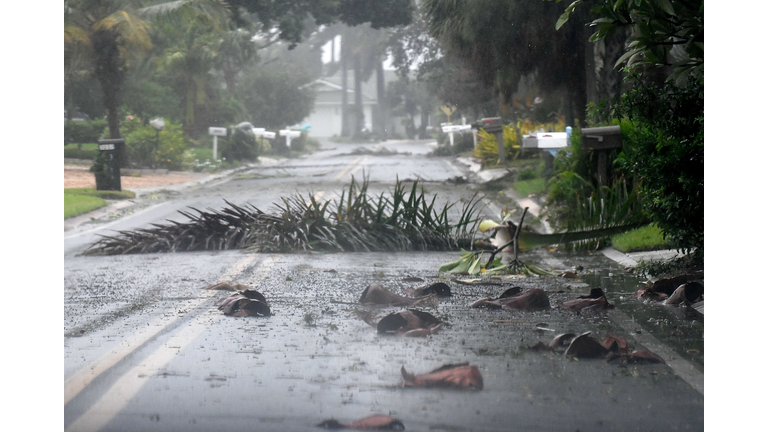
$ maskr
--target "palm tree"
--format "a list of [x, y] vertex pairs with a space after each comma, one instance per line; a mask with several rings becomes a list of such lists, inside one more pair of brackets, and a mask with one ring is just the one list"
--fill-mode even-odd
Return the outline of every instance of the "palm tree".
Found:
[[[117, 0], [65, 0], [64, 6], [65, 38], [65, 66], [68, 62], [66, 55], [74, 56], [76, 51], [88, 58], [88, 70], [100, 84], [103, 103], [106, 112], [110, 138], [120, 138], [119, 125], [119, 112], [122, 86], [125, 80], [125, 73], [133, 57], [151, 48], [150, 25], [146, 19], [165, 17], [181, 13], [211, 16], [226, 9], [226, 3], [220, 0], [178, 0], [141, 8], [133, 6], [139, 1]], [[127, 166], [126, 152], [121, 152], [120, 159], [121, 166]], [[69, 64], [75, 63], [69, 59]]]
[[221, 40], [213, 33], [209, 32], [208, 26], [202, 26], [194, 22], [187, 21], [180, 30], [183, 34], [180, 43], [167, 50], [164, 57], [160, 59], [160, 67], [168, 70], [181, 79], [182, 83], [185, 118], [184, 125], [185, 132], [189, 135], [194, 134], [195, 126], [195, 111], [196, 107], [204, 104], [206, 100], [206, 88], [209, 77], [209, 73], [214, 67], [217, 56], [217, 50]]

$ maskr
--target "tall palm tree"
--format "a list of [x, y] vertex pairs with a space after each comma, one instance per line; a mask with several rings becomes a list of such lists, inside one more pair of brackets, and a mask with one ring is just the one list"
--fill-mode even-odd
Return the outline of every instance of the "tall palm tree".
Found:
[[[226, 9], [226, 3], [221, 0], [178, 0], [141, 8], [139, 1], [119, 0], [65, 0], [64, 6], [65, 38], [65, 64], [67, 63], [66, 54], [87, 51], [89, 71], [100, 84], [103, 103], [106, 112], [110, 138], [120, 138], [119, 125], [119, 112], [122, 86], [125, 80], [125, 73], [131, 62], [131, 58], [151, 48], [150, 25], [147, 20], [151, 18], [160, 18], [182, 13], [211, 16]], [[122, 166], [128, 165], [126, 155], [123, 151], [120, 156], [120, 162]]]

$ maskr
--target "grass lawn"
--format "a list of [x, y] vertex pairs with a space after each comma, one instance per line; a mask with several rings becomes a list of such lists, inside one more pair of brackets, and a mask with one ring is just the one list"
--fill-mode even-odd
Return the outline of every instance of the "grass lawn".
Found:
[[660, 229], [656, 226], [652, 224], [612, 237], [611, 240], [612, 246], [616, 249], [622, 252], [636, 252], [643, 251], [667, 249], [671, 248], [670, 244], [664, 239]]
[[546, 179], [542, 178], [534, 178], [536, 179], [518, 181], [513, 184], [514, 189], [516, 190], [521, 197], [525, 197], [531, 194], [543, 194], [547, 192], [546, 185]]
[[64, 219], [66, 219], [84, 214], [107, 205], [109, 203], [103, 199], [94, 196], [80, 195], [65, 193], [64, 196]]
[[135, 193], [127, 190], [119, 191], [99, 191], [94, 188], [70, 188], [64, 190], [64, 219], [75, 217], [108, 205], [108, 202], [104, 199], [127, 199], [135, 197]]
[[[189, 149], [194, 155], [197, 160], [201, 163], [205, 162], [206, 160], [213, 161], [213, 152], [212, 147], [208, 148], [191, 148]], [[221, 146], [219, 142], [217, 152], [217, 156], [221, 159]]]

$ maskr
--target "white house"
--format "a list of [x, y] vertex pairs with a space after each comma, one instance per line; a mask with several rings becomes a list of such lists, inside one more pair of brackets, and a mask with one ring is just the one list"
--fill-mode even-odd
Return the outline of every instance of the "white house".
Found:
[[[316, 90], [315, 104], [312, 113], [300, 123], [311, 125], [310, 132], [312, 136], [321, 137], [341, 136], [342, 126], [342, 100], [343, 88], [338, 77], [331, 76], [318, 79], [311, 84]], [[372, 116], [373, 106], [378, 104], [375, 92], [372, 96], [363, 91], [362, 97], [364, 116], [364, 125], [368, 130], [372, 130]], [[354, 79], [348, 79], [347, 98], [348, 107], [354, 107]]]
[[[307, 85], [316, 88], [316, 99], [312, 113], [299, 124], [301, 125], [310, 124], [310, 135], [314, 137], [323, 137], [342, 136], [342, 88], [341, 70], [336, 74], [318, 79]], [[364, 117], [364, 127], [370, 131], [372, 130], [374, 108], [378, 105], [376, 86], [376, 76], [374, 72], [367, 82], [363, 82], [361, 86]], [[347, 100], [348, 108], [353, 108], [355, 99], [354, 92], [354, 74], [349, 69], [347, 79]], [[401, 118], [390, 118], [387, 127], [388, 134], [401, 133], [405, 133]], [[388, 83], [398, 79], [395, 70], [384, 70], [385, 88]], [[420, 118], [415, 118], [416, 125], [420, 124]]]

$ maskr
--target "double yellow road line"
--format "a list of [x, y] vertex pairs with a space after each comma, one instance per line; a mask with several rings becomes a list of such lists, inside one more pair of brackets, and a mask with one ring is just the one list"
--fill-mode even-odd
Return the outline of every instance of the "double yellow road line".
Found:
[[[333, 180], [339, 180], [343, 177], [349, 175], [353, 175], [363, 167], [369, 158], [369, 155], [364, 157], [359, 157], [346, 166], [343, 170], [333, 177]], [[325, 195], [325, 191], [319, 191], [313, 196], [316, 201], [321, 199]], [[327, 199], [329, 199], [333, 196], [328, 196]]]
[[[68, 426], [66, 431], [98, 431], [112, 420], [140, 390], [150, 377], [154, 376], [208, 327], [223, 316], [219, 311], [212, 309], [202, 313], [169, 337], [168, 341], [151, 353], [136, 366], [120, 377], [87, 411]], [[129, 337], [113, 350], [103, 355], [65, 380], [65, 405], [84, 390], [94, 380], [158, 335], [176, 325], [180, 316], [158, 318]], [[248, 254], [227, 270], [221, 277], [221, 281], [232, 281], [257, 259], [260, 254]], [[254, 273], [254, 277], [245, 282], [252, 286], [257, 285], [281, 257], [281, 255], [272, 255], [259, 262], [259, 267]], [[201, 305], [220, 292], [215, 290], [205, 290], [201, 297], [186, 302], [181, 308], [189, 310]]]

